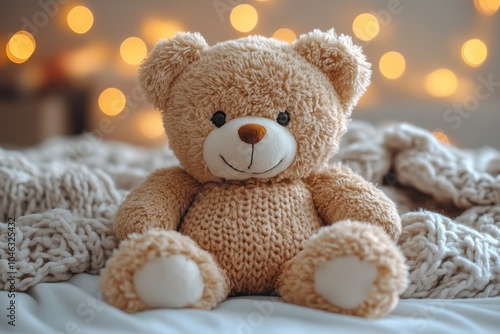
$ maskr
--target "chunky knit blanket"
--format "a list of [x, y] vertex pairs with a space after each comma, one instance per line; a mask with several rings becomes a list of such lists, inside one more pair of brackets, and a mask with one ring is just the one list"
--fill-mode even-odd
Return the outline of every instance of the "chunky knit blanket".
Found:
[[[397, 203], [402, 217], [403, 229], [399, 244], [407, 259], [411, 281], [403, 298], [460, 298], [500, 296], [500, 153], [490, 148], [472, 151], [461, 150], [440, 144], [429, 132], [408, 124], [399, 124], [377, 129], [365, 123], [353, 122], [343, 140], [339, 153], [332, 159], [332, 163], [343, 162], [366, 179], [378, 185]], [[177, 160], [168, 148], [148, 149], [101, 141], [97, 137], [82, 136], [73, 139], [61, 138], [52, 139], [33, 149], [22, 151], [0, 150], [0, 289], [9, 290], [14, 278], [16, 290], [23, 291], [40, 282], [65, 280], [77, 273], [86, 272], [97, 275], [118, 244], [111, 230], [113, 217], [118, 206], [133, 187], [137, 185], [154, 169], [176, 164]]]

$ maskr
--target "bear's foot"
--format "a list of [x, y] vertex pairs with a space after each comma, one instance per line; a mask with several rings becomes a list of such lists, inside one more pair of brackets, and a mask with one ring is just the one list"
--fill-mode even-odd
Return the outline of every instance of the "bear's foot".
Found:
[[373, 265], [369, 263], [361, 261], [357, 256], [350, 255], [346, 256], [340, 256], [329, 260], [321, 266], [316, 269], [314, 280], [315, 290], [327, 300], [343, 309], [354, 309], [369, 297], [370, 290], [377, 276], [377, 268]]
[[131, 313], [153, 308], [181, 308], [188, 307], [192, 308], [211, 309], [228, 296], [229, 289], [226, 278], [215, 262], [210, 254], [199, 248], [193, 240], [174, 231], [166, 231], [152, 230], [141, 234], [132, 235], [121, 243], [119, 249], [108, 261], [102, 273], [100, 290], [107, 302], [127, 312]]
[[134, 286], [138, 296], [147, 306], [154, 308], [182, 308], [192, 304], [201, 299], [204, 291], [204, 283], [198, 265], [193, 261], [181, 254], [153, 259], [149, 261], [140, 269], [134, 274]]
[[408, 271], [401, 253], [395, 244], [383, 230], [376, 226], [364, 223], [345, 221], [323, 228], [304, 245], [304, 249], [294, 258], [287, 262], [277, 283], [277, 290], [285, 301], [332, 312], [374, 318], [379, 318], [388, 314], [396, 305], [399, 299], [399, 295], [406, 289], [408, 282]]

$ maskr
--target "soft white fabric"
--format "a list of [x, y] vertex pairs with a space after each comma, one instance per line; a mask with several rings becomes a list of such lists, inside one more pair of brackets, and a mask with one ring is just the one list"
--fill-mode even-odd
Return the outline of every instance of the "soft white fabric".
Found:
[[198, 265], [193, 261], [185, 256], [177, 253], [166, 258], [158, 258], [150, 260], [134, 274], [134, 286], [137, 293], [141, 300], [147, 305], [153, 308], [182, 308], [194, 303], [202, 297], [204, 289], [204, 283]]
[[[500, 153], [492, 149], [465, 151], [442, 145], [428, 132], [408, 124], [398, 124], [382, 129], [376, 129], [366, 124], [354, 122], [345, 136], [339, 151], [332, 162], [341, 161], [369, 180], [379, 185], [397, 204], [402, 216], [403, 231], [399, 244], [409, 263], [411, 282], [403, 298], [431, 298], [490, 297], [500, 295], [500, 231]], [[174, 165], [178, 162], [167, 148], [147, 149], [121, 144], [103, 142], [86, 136], [72, 140], [64, 138], [51, 140], [29, 151], [17, 152], [0, 149], [0, 221], [6, 222], [9, 217], [16, 218], [16, 289], [21, 292], [40, 282], [65, 280], [75, 273], [86, 272], [97, 273], [116, 246], [116, 242], [111, 232], [111, 223], [117, 207], [128, 192], [156, 168]], [[0, 225], [0, 289], [9, 289], [8, 281], [7, 223]]]
[[[239, 117], [228, 122], [220, 128], [214, 128], [205, 140], [203, 151], [205, 161], [210, 170], [214, 175], [226, 179], [241, 180], [251, 178], [267, 178], [275, 176], [290, 166], [295, 157], [297, 144], [294, 137], [288, 129], [267, 118], [261, 117]], [[256, 124], [262, 126], [266, 129], [264, 137], [257, 143], [253, 145], [246, 143], [240, 139], [238, 132], [239, 128], [247, 124]]]
[[317, 269], [315, 275], [315, 290], [332, 303], [344, 309], [353, 309], [368, 298], [370, 290], [377, 276], [377, 270], [372, 264], [362, 261], [356, 256], [349, 255], [349, 256], [336, 257], [328, 261]]
[[191, 309], [159, 309], [130, 314], [121, 311], [105, 303], [98, 292], [98, 276], [78, 273], [67, 282], [53, 283], [42, 283], [23, 293], [16, 293], [16, 328], [9, 326], [5, 317], [7, 304], [9, 300], [5, 291], [0, 291], [0, 333], [18, 333], [29, 334], [50, 333], [133, 334], [137, 333], [160, 334], [213, 334], [264, 334], [275, 333], [298, 334], [310, 333], [319, 334], [344, 333], [398, 333], [437, 333], [468, 334], [472, 333], [491, 334], [498, 333], [500, 306], [500, 297], [468, 299], [416, 299], [402, 300], [398, 305], [385, 319], [373, 320], [331, 313], [285, 303], [276, 297], [234, 297], [223, 302], [215, 309], [210, 311]]

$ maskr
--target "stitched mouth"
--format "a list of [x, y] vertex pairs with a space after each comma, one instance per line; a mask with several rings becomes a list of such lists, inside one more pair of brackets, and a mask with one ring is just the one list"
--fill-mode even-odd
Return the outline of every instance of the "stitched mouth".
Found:
[[219, 155], [223, 162], [232, 169], [238, 172], [247, 174], [252, 175], [257, 175], [266, 173], [272, 170], [278, 166], [283, 160], [285, 158], [283, 158], [275, 165], [271, 168], [265, 171], [261, 172], [246, 172], [238, 169], [229, 164], [222, 155]]

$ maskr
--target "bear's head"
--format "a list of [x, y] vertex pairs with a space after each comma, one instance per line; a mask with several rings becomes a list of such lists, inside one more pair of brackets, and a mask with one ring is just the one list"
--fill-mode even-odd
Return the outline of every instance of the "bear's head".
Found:
[[262, 179], [275, 181], [307, 177], [314, 170], [322, 167], [337, 150], [340, 138], [344, 134], [351, 111], [370, 83], [370, 66], [359, 47], [354, 46], [349, 36], [337, 36], [332, 29], [326, 33], [315, 30], [301, 37], [291, 45], [277, 40], [256, 36], [252, 36], [220, 43], [210, 47], [199, 33], [179, 33], [174, 38], [160, 41], [141, 66], [139, 80], [149, 101], [162, 111], [164, 126], [172, 149], [187, 172], [200, 182], [231, 180]]

